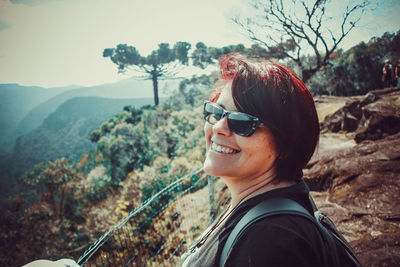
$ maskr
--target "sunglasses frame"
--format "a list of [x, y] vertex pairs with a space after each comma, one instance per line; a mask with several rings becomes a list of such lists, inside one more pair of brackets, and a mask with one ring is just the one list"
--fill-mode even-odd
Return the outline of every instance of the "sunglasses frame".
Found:
[[[235, 111], [228, 111], [223, 108], [217, 104], [213, 102], [208, 101], [204, 101], [203, 112], [203, 116], [206, 121], [211, 124], [213, 125], [216, 123], [210, 123], [209, 118], [211, 114], [215, 115], [217, 114], [206, 111], [206, 107], [209, 103], [210, 104], [214, 107], [222, 110], [222, 114], [220, 118], [218, 121], [224, 118], [225, 117], [227, 117], [228, 126], [230, 130], [231, 131], [236, 134], [242, 136], [248, 137], [252, 135], [255, 132], [259, 125], [263, 125], [263, 124], [260, 119], [256, 117], [249, 114]], [[249, 123], [253, 123], [251, 129], [247, 132], [243, 133], [243, 132], [233, 130], [234, 126], [232, 126], [234, 119], [230, 119], [229, 116], [231, 114], [238, 114], [247, 117]]]

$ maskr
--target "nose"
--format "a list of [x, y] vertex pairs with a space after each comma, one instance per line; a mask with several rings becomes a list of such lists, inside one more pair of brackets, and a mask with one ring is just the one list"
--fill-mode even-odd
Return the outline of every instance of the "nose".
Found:
[[212, 127], [214, 134], [226, 136], [230, 136], [232, 133], [229, 128], [228, 123], [227, 117], [225, 116], [224, 115], [226, 114], [224, 114], [221, 119], [215, 123]]

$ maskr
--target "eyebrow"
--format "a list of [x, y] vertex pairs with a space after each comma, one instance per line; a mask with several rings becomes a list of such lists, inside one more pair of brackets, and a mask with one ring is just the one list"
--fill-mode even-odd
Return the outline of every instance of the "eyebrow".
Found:
[[219, 104], [221, 103], [213, 102], [216, 104], [221, 107], [226, 111], [233, 112], [240, 112], [238, 111], [237, 111], [236, 107], [234, 110], [230, 110], [230, 111], [223, 105], [225, 104]]
[[224, 109], [226, 110], [226, 108], [223, 104], [215, 103]]

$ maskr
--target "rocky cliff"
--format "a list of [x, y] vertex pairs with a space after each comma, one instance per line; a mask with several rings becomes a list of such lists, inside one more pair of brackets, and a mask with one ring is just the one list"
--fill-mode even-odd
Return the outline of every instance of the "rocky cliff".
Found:
[[[309, 185], [319, 208], [334, 220], [337, 225], [354, 248], [364, 266], [400, 266], [400, 88], [392, 88], [382, 90], [372, 91], [365, 96], [352, 98], [341, 108], [331, 115], [326, 116], [321, 124], [322, 128], [319, 149], [304, 172], [306, 181]], [[337, 101], [339, 99], [326, 97], [317, 101], [317, 105], [323, 105], [331, 101]]]

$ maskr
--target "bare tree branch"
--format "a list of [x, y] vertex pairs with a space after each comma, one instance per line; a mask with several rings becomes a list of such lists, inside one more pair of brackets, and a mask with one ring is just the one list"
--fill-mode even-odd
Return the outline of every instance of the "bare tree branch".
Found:
[[[367, 0], [349, 0], [343, 9], [341, 18], [337, 21], [332, 14], [332, 5], [337, 4], [333, 1], [327, 0], [294, 0], [290, 1], [278, 0], [254, 0], [249, 4], [254, 8], [258, 15], [249, 17], [242, 19], [237, 17], [232, 20], [242, 29], [246, 32], [250, 39], [270, 50], [281, 46], [282, 51], [277, 51], [286, 57], [291, 59], [296, 62], [302, 71], [304, 80], [308, 80], [316, 71], [329, 64], [330, 55], [338, 48], [338, 46], [356, 26], [360, 20], [365, 10], [371, 3]], [[301, 59], [311, 53], [315, 56], [315, 62], [311, 65], [307, 66], [303, 64]], [[295, 48], [285, 50], [285, 46], [279, 45], [289, 41], [295, 41]]]

